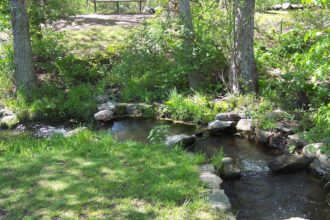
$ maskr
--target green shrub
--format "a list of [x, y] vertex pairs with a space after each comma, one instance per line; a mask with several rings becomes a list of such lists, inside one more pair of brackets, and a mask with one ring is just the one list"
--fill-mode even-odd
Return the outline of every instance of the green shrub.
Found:
[[179, 95], [175, 89], [170, 92], [169, 100], [165, 103], [166, 109], [167, 114], [171, 115], [171, 118], [184, 121], [189, 121], [199, 123], [206, 123], [212, 120], [215, 116], [216, 112], [214, 112], [209, 103], [206, 97], [201, 95], [197, 93], [194, 95], [186, 97], [180, 94]]

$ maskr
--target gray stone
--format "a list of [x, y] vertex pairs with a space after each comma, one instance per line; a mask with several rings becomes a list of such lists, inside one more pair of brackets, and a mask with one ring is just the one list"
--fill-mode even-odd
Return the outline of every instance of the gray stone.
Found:
[[275, 10], [281, 10], [282, 9], [282, 5], [281, 4], [277, 4], [272, 7], [274, 11]]
[[113, 111], [107, 110], [103, 110], [98, 112], [94, 115], [95, 120], [100, 121], [109, 121], [113, 119], [114, 113]]
[[215, 171], [214, 166], [211, 164], [202, 164], [204, 165], [200, 165], [199, 168], [199, 172], [209, 172], [214, 173]]
[[220, 132], [232, 129], [235, 127], [236, 123], [237, 122], [231, 121], [222, 121], [216, 120], [214, 121], [209, 123], [207, 129], [211, 132]]
[[234, 159], [230, 157], [226, 157], [222, 159], [221, 164], [222, 166], [220, 172], [222, 178], [225, 179], [229, 180], [232, 179], [236, 179], [241, 177], [241, 173], [240, 169], [236, 165]]
[[325, 164], [330, 165], [330, 159], [327, 155], [322, 153], [321, 149], [317, 150], [316, 154], [316, 158], [321, 161], [321, 162]]
[[95, 99], [97, 103], [104, 103], [108, 101], [109, 97], [109, 95], [99, 95], [101, 96], [97, 96]]
[[10, 115], [7, 115], [3, 116], [0, 120], [0, 127], [10, 128], [14, 127], [19, 124], [19, 120], [17, 116], [14, 114]]
[[240, 118], [241, 117], [237, 114], [239, 113], [233, 112], [224, 112], [226, 113], [221, 113], [217, 115], [216, 116], [216, 120], [223, 121], [235, 121], [237, 122]]
[[269, 140], [272, 135], [272, 133], [258, 128], [256, 128], [255, 131], [256, 136], [256, 140], [261, 143], [265, 144], [269, 143]]
[[239, 120], [236, 126], [236, 129], [239, 131], [251, 132], [255, 129], [254, 128], [253, 124], [252, 119], [243, 119]]
[[221, 164], [224, 165], [229, 165], [234, 164], [234, 159], [230, 157], [225, 157], [221, 160]]
[[98, 111], [106, 110], [113, 111], [115, 110], [116, 106], [116, 104], [110, 101], [109, 101], [105, 103], [104, 103], [99, 106], [98, 107]]
[[310, 169], [312, 172], [313, 173], [322, 178], [326, 178], [325, 179], [328, 183], [330, 180], [330, 164], [322, 163], [320, 160], [316, 159], [310, 164]]
[[289, 145], [293, 145], [299, 148], [305, 147], [304, 146], [308, 143], [304, 138], [304, 133], [296, 133], [298, 134], [289, 135], [288, 138]]
[[279, 131], [287, 133], [292, 133], [298, 129], [298, 125], [295, 123], [279, 122], [278, 121], [276, 128]]
[[284, 10], [288, 10], [291, 9], [292, 6], [291, 3], [283, 3], [282, 6], [283, 11]]
[[167, 147], [175, 147], [173, 146], [178, 145], [180, 144], [184, 146], [182, 147], [188, 148], [192, 146], [195, 142], [197, 137], [184, 134], [179, 134], [181, 135], [176, 135], [170, 136], [166, 138], [166, 142], [165, 143]]
[[319, 149], [325, 144], [322, 143], [312, 143], [314, 144], [310, 144], [305, 146], [304, 147], [302, 151], [302, 154], [309, 158], [313, 158], [312, 159], [316, 158], [316, 154]]
[[212, 189], [219, 189], [221, 184], [223, 182], [221, 178], [212, 172], [205, 171], [200, 173], [200, 178], [201, 180], [207, 188]]
[[230, 201], [229, 200], [224, 191], [225, 190], [218, 189], [217, 190], [213, 190], [208, 196], [208, 200], [210, 204], [213, 209], [218, 210], [224, 212], [230, 211], [231, 207]]
[[313, 160], [303, 155], [281, 155], [283, 156], [279, 156], [272, 160], [268, 163], [268, 167], [273, 171], [276, 172], [286, 172], [303, 170], [303, 169], [307, 168], [312, 161]]

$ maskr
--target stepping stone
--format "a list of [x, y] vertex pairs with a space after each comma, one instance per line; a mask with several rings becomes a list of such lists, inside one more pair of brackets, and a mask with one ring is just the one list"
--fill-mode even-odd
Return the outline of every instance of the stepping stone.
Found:
[[213, 190], [208, 196], [208, 200], [212, 208], [220, 211], [225, 212], [230, 211], [231, 207], [230, 201], [229, 200], [224, 191], [225, 190], [216, 189], [218, 190]]

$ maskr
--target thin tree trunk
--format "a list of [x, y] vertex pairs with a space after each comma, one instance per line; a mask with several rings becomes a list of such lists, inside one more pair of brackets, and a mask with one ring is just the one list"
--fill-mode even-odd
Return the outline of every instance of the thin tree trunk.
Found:
[[[183, 44], [184, 54], [186, 59], [186, 63], [189, 67], [193, 65], [193, 55], [194, 35], [194, 30], [193, 23], [190, 6], [190, 0], [178, 0], [180, 16], [184, 27], [184, 40]], [[193, 71], [195, 70], [191, 70], [188, 74], [189, 85], [192, 89], [196, 89], [198, 86], [198, 75]]]
[[234, 29], [233, 38], [234, 38], [232, 51], [230, 76], [229, 78], [231, 91], [235, 93], [258, 93], [258, 86], [257, 82], [258, 78], [255, 60], [254, 55], [253, 45], [254, 41], [254, 22], [255, 4], [255, 0], [233, 0], [234, 2], [233, 8], [234, 22]]
[[33, 73], [33, 69], [32, 52], [30, 36], [29, 27], [29, 21], [26, 9], [26, 0], [11, 0], [12, 20], [12, 25], [14, 40], [14, 53], [15, 73], [16, 89], [22, 91], [29, 97], [31, 97], [31, 92], [35, 85], [35, 81]]

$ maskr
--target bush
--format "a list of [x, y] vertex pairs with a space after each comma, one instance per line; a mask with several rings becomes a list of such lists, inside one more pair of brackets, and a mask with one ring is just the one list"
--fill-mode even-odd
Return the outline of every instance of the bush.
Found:
[[199, 123], [206, 123], [212, 120], [215, 116], [216, 112], [214, 112], [208, 101], [206, 97], [201, 95], [197, 93], [194, 95], [186, 97], [180, 94], [179, 95], [175, 89], [170, 92], [169, 100], [165, 104], [166, 107], [165, 112], [171, 116], [171, 118], [184, 121], [189, 121]]

